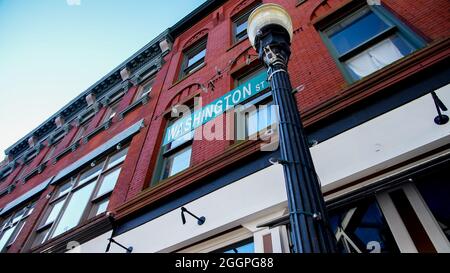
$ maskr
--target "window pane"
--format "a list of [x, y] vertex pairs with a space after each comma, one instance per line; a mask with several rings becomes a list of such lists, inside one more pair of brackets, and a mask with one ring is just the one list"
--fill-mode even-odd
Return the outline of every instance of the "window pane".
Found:
[[9, 239], [7, 245], [11, 245], [17, 238], [26, 222], [25, 221], [21, 221], [21, 222], [17, 224], [17, 226], [14, 230], [13, 234], [10, 237], [10, 241]]
[[15, 213], [12, 219], [12, 223], [15, 224], [19, 221], [21, 220], [22, 216], [26, 213], [27, 209], [25, 208], [24, 208], [19, 211]]
[[118, 152], [110, 157], [108, 164], [107, 169], [109, 169], [115, 166], [116, 166], [124, 161], [127, 155], [128, 149], [129, 148], [124, 148], [126, 149], [123, 149]]
[[247, 113], [246, 118], [246, 136], [250, 136], [256, 134], [258, 131], [258, 125], [257, 127], [258, 121], [258, 111], [252, 111], [251, 113]]
[[64, 195], [70, 191], [73, 185], [73, 182], [71, 181], [69, 181], [59, 187], [58, 191], [55, 194], [53, 199], [56, 199]]
[[168, 144], [167, 145], [165, 150], [167, 151], [175, 148], [180, 146], [188, 141], [192, 140], [194, 136], [194, 132], [196, 131], [192, 131], [180, 137]]
[[78, 128], [78, 130], [75, 137], [73, 139], [71, 143], [72, 144], [76, 142], [81, 139], [84, 135], [86, 131], [88, 124], [89, 123], [85, 123], [85, 124]]
[[78, 224], [89, 201], [93, 190], [96, 183], [91, 183], [73, 193], [65, 210], [52, 236], [53, 237], [61, 234], [74, 227]]
[[53, 157], [55, 151], [58, 144], [53, 144], [53, 145], [47, 153], [44, 160], [43, 161], [43, 162], [47, 162], [49, 160]]
[[93, 179], [98, 177], [102, 169], [104, 162], [100, 162], [100, 163], [93, 167], [81, 174], [78, 184], [79, 185], [81, 185]]
[[450, 185], [448, 177], [448, 171], [443, 170], [443, 171], [430, 174], [420, 179], [416, 185], [425, 202], [438, 223], [443, 232], [450, 242], [450, 208], [449, 204], [450, 190]]
[[143, 88], [142, 89], [142, 93], [143, 95], [148, 93], [151, 92], [153, 84], [153, 80], [149, 82], [150, 83], [145, 84]]
[[109, 203], [109, 199], [106, 199], [102, 201], [97, 204], [97, 210], [96, 215], [98, 215], [106, 211]]
[[213, 252], [217, 253], [254, 253], [254, 245], [253, 238], [251, 238], [246, 240], [245, 240], [226, 247], [215, 251]]
[[191, 146], [183, 151], [179, 152], [178, 154], [174, 155], [171, 168], [170, 175], [171, 176], [180, 172], [185, 169], [186, 169], [190, 166], [191, 150]]
[[355, 79], [359, 79], [368, 75], [400, 59], [404, 56], [404, 53], [408, 54], [414, 50], [406, 44], [402, 39], [396, 35], [382, 41], [359, 54], [353, 57], [344, 63], [350, 68], [350, 69]]
[[247, 37], [247, 32], [248, 22], [246, 17], [245, 21], [238, 23], [236, 23], [236, 27], [235, 31], [236, 37], [236, 41], [240, 41], [245, 38]]
[[36, 235], [36, 237], [32, 245], [32, 247], [35, 247], [41, 244], [45, 241], [46, 241], [50, 230], [50, 227], [44, 230], [39, 231]]
[[340, 209], [330, 212], [330, 225], [335, 234], [339, 250], [346, 253], [354, 253], [358, 252], [367, 253], [375, 253], [380, 252], [384, 253], [399, 252], [398, 248], [382, 213], [377, 203], [374, 199], [370, 198], [359, 203], [352, 208]]
[[261, 74], [263, 73], [267, 73], [265, 69], [260, 68], [243, 76], [239, 78], [238, 78], [237, 82], [237, 86], [239, 86], [246, 83], [252, 79], [252, 78], [256, 77]]
[[3, 250], [10, 238], [13, 232], [17, 226], [15, 226], [13, 227], [3, 231], [0, 235], [0, 252], [3, 251]]
[[153, 83], [154, 85], [154, 80], [152, 79], [147, 83], [142, 86], [139, 90], [134, 100], [136, 101], [140, 99], [150, 93], [152, 89]]
[[246, 114], [246, 137], [248, 137], [277, 124], [277, 119], [276, 110], [278, 110], [274, 106], [272, 101], [255, 106], [258, 108], [253, 111]]
[[188, 63], [187, 67], [190, 67], [200, 60], [205, 57], [206, 53], [206, 48], [202, 49], [202, 50], [191, 57], [189, 57]]
[[102, 181], [102, 183], [97, 194], [97, 197], [109, 192], [113, 190], [114, 188], [120, 173], [121, 169], [119, 168], [112, 172], [105, 175]]
[[106, 122], [110, 119], [114, 117], [116, 115], [119, 104], [118, 102], [108, 107], [108, 110], [107, 110], [102, 122]]
[[167, 158], [166, 161], [164, 170], [163, 175], [163, 179], [174, 175], [186, 169], [190, 166], [190, 161], [192, 148], [190, 147], [189, 147]]
[[63, 204], [64, 204], [65, 199], [63, 199], [59, 201], [52, 205], [51, 211], [46, 220], [44, 224], [42, 225], [44, 226], [50, 223], [54, 222], [59, 214]]
[[348, 18], [328, 31], [330, 33], [329, 37], [339, 54], [345, 53], [376, 36], [389, 28], [389, 26], [370, 10], [365, 10], [360, 13]]

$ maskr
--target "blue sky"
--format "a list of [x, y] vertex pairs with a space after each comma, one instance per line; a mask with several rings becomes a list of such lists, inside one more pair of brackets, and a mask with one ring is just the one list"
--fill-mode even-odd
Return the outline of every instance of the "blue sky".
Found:
[[160, 33], [174, 24], [206, 0], [173, 0], [167, 1], [145, 0], [0, 0], [0, 131], [0, 162], [3, 158], [3, 151], [39, 125], [71, 100], [141, 48]]

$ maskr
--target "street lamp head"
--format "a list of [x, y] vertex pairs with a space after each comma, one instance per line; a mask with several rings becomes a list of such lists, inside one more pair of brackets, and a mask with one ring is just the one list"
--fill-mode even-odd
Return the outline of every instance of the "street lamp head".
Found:
[[263, 33], [265, 29], [272, 27], [284, 29], [284, 30], [289, 37], [289, 43], [292, 41], [293, 31], [292, 21], [291, 18], [287, 12], [282, 6], [275, 4], [270, 3], [268, 4], [264, 4], [260, 6], [253, 11], [249, 17], [248, 22], [248, 36], [252, 46], [258, 51], [258, 37]]

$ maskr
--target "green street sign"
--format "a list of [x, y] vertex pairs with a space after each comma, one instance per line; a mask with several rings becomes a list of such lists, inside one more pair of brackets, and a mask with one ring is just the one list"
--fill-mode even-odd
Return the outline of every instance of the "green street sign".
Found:
[[238, 105], [269, 87], [269, 84], [267, 80], [267, 72], [262, 71], [247, 82], [241, 85], [202, 108], [195, 111], [189, 116], [181, 118], [169, 127], [167, 129], [164, 138], [163, 145], [166, 145], [176, 140], [190, 132], [212, 120], [226, 111]]

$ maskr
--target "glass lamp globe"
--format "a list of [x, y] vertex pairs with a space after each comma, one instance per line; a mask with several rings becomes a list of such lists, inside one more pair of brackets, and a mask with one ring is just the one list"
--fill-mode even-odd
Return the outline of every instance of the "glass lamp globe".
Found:
[[288, 33], [290, 38], [290, 42], [292, 41], [293, 31], [292, 21], [291, 18], [287, 12], [282, 6], [275, 4], [269, 3], [271, 4], [264, 4], [255, 9], [250, 15], [248, 21], [248, 30], [247, 28], [248, 36], [252, 46], [256, 49], [255, 44], [255, 40], [258, 33], [261, 29], [267, 26], [272, 25], [278, 25], [284, 28]]

